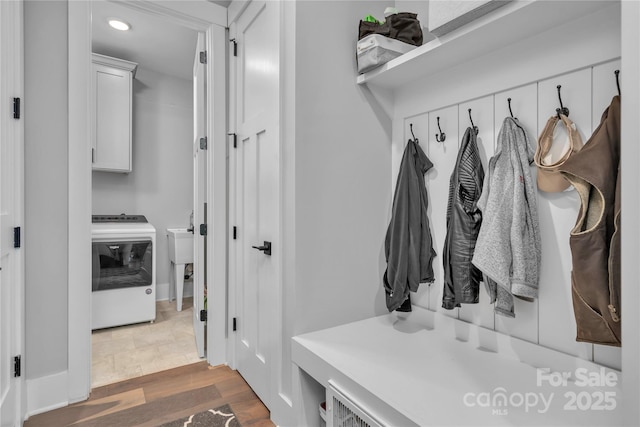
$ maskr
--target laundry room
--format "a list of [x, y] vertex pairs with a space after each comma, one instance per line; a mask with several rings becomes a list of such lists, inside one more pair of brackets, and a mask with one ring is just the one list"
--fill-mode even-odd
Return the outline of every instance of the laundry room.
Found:
[[[193, 76], [198, 32], [117, 3], [97, 1], [92, 3], [92, 91], [96, 108], [92, 118], [92, 233], [93, 237], [92, 340], [92, 387], [100, 386], [115, 381], [199, 361], [192, 325], [193, 269], [194, 131]], [[183, 260], [175, 260], [176, 246], [188, 252]]]

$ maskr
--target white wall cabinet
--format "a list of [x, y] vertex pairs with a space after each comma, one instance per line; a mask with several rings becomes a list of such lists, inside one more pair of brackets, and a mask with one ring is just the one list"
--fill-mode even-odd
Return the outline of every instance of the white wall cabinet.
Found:
[[133, 79], [137, 67], [135, 63], [97, 54], [92, 54], [92, 99], [91, 130], [92, 166], [93, 170], [124, 173], [132, 172], [132, 93]]

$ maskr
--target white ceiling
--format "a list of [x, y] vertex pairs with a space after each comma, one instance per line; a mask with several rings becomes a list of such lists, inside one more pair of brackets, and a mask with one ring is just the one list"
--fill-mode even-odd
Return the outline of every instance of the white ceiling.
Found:
[[[197, 32], [152, 15], [134, 10], [116, 3], [105, 1], [92, 1], [92, 48], [93, 52], [138, 63], [139, 67], [186, 79], [191, 79], [195, 54]], [[108, 18], [119, 18], [129, 23], [132, 28], [128, 31], [118, 31], [111, 28], [108, 24]], [[219, 4], [230, 2], [214, 1]]]

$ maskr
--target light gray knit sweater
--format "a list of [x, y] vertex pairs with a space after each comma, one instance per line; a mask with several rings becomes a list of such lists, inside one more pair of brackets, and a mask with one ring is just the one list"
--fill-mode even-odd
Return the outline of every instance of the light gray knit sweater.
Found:
[[513, 296], [532, 299], [537, 297], [541, 248], [538, 217], [536, 183], [530, 172], [529, 166], [533, 160], [535, 149], [531, 144], [526, 131], [516, 119], [506, 117], [498, 136], [498, 151], [490, 160], [482, 194], [478, 203], [483, 218], [472, 262], [485, 275], [485, 284], [495, 306], [494, 312], [508, 316], [515, 317], [513, 306]]

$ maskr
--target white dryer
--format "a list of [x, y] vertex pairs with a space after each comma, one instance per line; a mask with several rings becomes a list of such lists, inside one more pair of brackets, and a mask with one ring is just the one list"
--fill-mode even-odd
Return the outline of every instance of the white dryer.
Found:
[[141, 215], [92, 215], [92, 329], [97, 329], [156, 320], [156, 229]]

